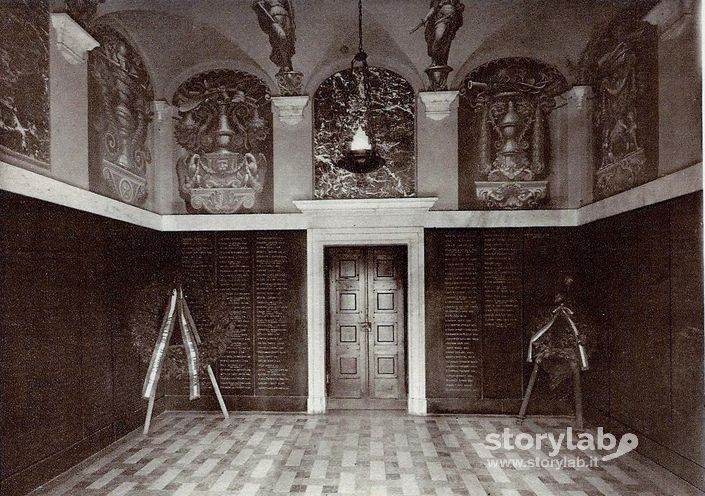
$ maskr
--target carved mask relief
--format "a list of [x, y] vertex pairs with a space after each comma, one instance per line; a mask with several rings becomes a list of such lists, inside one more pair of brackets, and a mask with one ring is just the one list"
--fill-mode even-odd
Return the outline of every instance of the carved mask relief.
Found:
[[549, 198], [547, 178], [549, 171], [548, 162], [549, 152], [547, 115], [554, 107], [554, 97], [565, 90], [567, 84], [563, 76], [553, 68], [531, 59], [521, 58], [508, 58], [493, 61], [474, 70], [466, 79], [462, 93], [464, 97], [464, 105], [469, 105], [472, 110], [473, 128], [478, 130], [475, 139], [461, 139], [462, 143], [476, 142], [471, 158], [475, 175], [475, 187], [477, 199], [483, 207], [507, 209], [534, 208], [546, 203]]
[[9, 159], [18, 158], [20, 164], [27, 163], [49, 169], [50, 142], [49, 132], [49, 2], [45, 0], [21, 0], [2, 4], [2, 16], [0, 16], [0, 154]]
[[[314, 198], [319, 199], [384, 198], [413, 196], [415, 192], [415, 96], [412, 86], [400, 76], [388, 70], [376, 67], [369, 67], [368, 83], [370, 98], [365, 98], [361, 77], [348, 69], [335, 74], [324, 81], [314, 95]], [[359, 126], [364, 128], [374, 141], [380, 155], [384, 160], [384, 165], [372, 172], [364, 173], [350, 172], [337, 165]]]
[[109, 28], [99, 28], [94, 36], [101, 46], [89, 53], [89, 117], [90, 127], [89, 132], [90, 184], [91, 190], [114, 197], [124, 202], [142, 206], [147, 196], [147, 170], [151, 164], [151, 153], [148, 141], [152, 122], [151, 105], [154, 97], [150, 79], [140, 56], [121, 35]]
[[603, 198], [631, 188], [656, 177], [657, 147], [658, 139], [657, 42], [654, 26], [645, 23], [630, 32], [613, 34], [614, 38], [605, 43], [592, 69], [596, 77], [593, 85], [596, 95], [596, 103], [593, 115], [597, 159], [594, 188], [596, 198]]
[[[263, 211], [267, 209], [266, 202], [271, 203], [271, 141], [272, 119], [267, 87], [255, 76], [242, 72], [230, 70], [214, 70], [194, 76], [179, 87], [172, 101], [179, 111], [175, 129], [175, 138], [184, 151], [177, 165], [180, 194], [185, 201], [188, 211], [194, 213], [233, 213], [243, 210]], [[261, 198], [266, 186], [268, 198]]]

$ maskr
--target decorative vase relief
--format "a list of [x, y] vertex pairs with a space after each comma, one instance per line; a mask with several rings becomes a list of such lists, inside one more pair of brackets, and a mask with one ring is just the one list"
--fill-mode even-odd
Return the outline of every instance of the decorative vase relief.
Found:
[[272, 149], [271, 135], [272, 125], [272, 115], [269, 103], [270, 97], [266, 85], [255, 76], [235, 70], [215, 70], [196, 75], [181, 85], [173, 98], [173, 103], [179, 111], [175, 128], [175, 138], [185, 152], [178, 162], [179, 191], [190, 213], [231, 214], [245, 209], [260, 211], [267, 209], [261, 197], [266, 185], [271, 183], [271, 172], [268, 165], [271, 161]]
[[19, 165], [27, 163], [44, 168], [49, 168], [50, 152], [49, 125], [49, 18], [50, 9], [48, 0], [20, 0], [2, 6], [2, 15], [0, 19], [0, 155], [9, 160], [18, 159]]
[[[415, 96], [412, 86], [400, 76], [388, 70], [370, 66], [368, 76], [369, 99], [365, 99], [361, 76], [356, 68], [355, 73], [348, 69], [337, 73], [325, 80], [318, 88], [314, 96], [314, 198], [322, 199], [383, 198], [414, 196], [416, 176], [415, 151]], [[368, 125], [375, 128], [374, 137], [377, 149], [384, 162], [382, 167], [367, 173], [354, 173], [342, 168], [338, 164], [358, 128], [368, 129]], [[367, 100], [370, 107], [366, 113]]]
[[89, 153], [91, 167], [89, 177], [91, 190], [114, 197], [129, 204], [142, 205], [147, 197], [147, 170], [152, 161], [148, 138], [150, 134], [152, 117], [151, 106], [154, 97], [150, 79], [140, 56], [120, 34], [110, 28], [102, 27], [94, 31], [93, 36], [101, 45], [89, 54], [89, 120], [90, 124]]
[[589, 47], [587, 52], [592, 60], [586, 71], [594, 75], [593, 86], [595, 90], [596, 102], [593, 118], [597, 160], [594, 184], [594, 196], [598, 200], [631, 188], [655, 178], [657, 174], [656, 165], [658, 158], [658, 100], [657, 77], [658, 64], [657, 53], [658, 39], [656, 27], [643, 21], [639, 26], [612, 30], [605, 36]]
[[555, 106], [554, 98], [568, 87], [565, 78], [555, 69], [532, 59], [522, 58], [505, 58], [490, 62], [472, 71], [465, 80], [461, 93], [474, 111], [474, 123], [479, 130], [476, 152], [473, 157], [475, 172], [475, 194], [482, 206], [493, 209], [523, 209], [536, 208], [547, 203], [549, 199], [548, 183], [546, 179], [549, 173], [548, 160], [549, 152], [547, 115]]

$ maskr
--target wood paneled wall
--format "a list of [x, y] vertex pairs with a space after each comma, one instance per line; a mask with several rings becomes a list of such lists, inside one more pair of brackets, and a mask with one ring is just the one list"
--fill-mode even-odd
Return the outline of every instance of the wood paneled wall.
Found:
[[23, 494], [101, 449], [137, 427], [143, 420], [145, 404], [140, 395], [145, 371], [131, 345], [127, 324], [129, 295], [146, 278], [167, 268], [169, 261], [168, 238], [156, 232], [39, 201], [0, 192], [3, 213], [0, 219], [0, 427], [0, 493], [7, 496]]
[[639, 435], [639, 449], [680, 476], [705, 490], [705, 397], [703, 373], [703, 289], [702, 193], [697, 193], [593, 223], [582, 228], [580, 236], [584, 255], [581, 262], [585, 280], [589, 283], [584, 296], [595, 316], [599, 316], [603, 326], [592, 370], [584, 375], [587, 405], [592, 423]]

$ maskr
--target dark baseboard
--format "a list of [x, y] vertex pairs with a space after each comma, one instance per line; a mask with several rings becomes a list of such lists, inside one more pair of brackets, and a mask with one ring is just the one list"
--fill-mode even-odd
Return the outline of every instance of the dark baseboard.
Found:
[[[446, 414], [478, 414], [489, 415], [493, 414], [502, 415], [518, 415], [521, 405], [522, 399], [487, 399], [475, 400], [464, 398], [427, 398], [427, 408], [429, 413]], [[539, 408], [535, 408], [531, 404], [527, 412], [530, 415], [574, 415], [573, 407], [569, 402], [559, 401], [543, 401]]]

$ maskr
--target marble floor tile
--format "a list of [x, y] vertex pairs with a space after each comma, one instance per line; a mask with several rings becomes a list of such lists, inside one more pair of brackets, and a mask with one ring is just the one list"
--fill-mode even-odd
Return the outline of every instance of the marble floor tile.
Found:
[[[586, 467], [543, 465], [552, 459], [549, 448], [525, 450], [491, 449], [484, 443], [487, 434], [500, 433], [506, 426], [513, 433], [558, 433], [571, 424], [564, 418], [535, 418], [520, 425], [511, 417], [489, 417], [458, 415], [415, 417], [399, 412], [332, 412], [320, 415], [233, 412], [227, 422], [217, 413], [189, 412], [166, 412], [155, 419], [151, 433], [145, 437], [137, 430], [33, 492], [31, 496], [142, 496], [327, 495], [331, 494], [403, 496], [407, 495], [536, 496], [698, 496], [705, 495], [636, 453], [631, 453], [609, 462]], [[556, 456], [574, 462], [582, 455], [562, 448]]]

